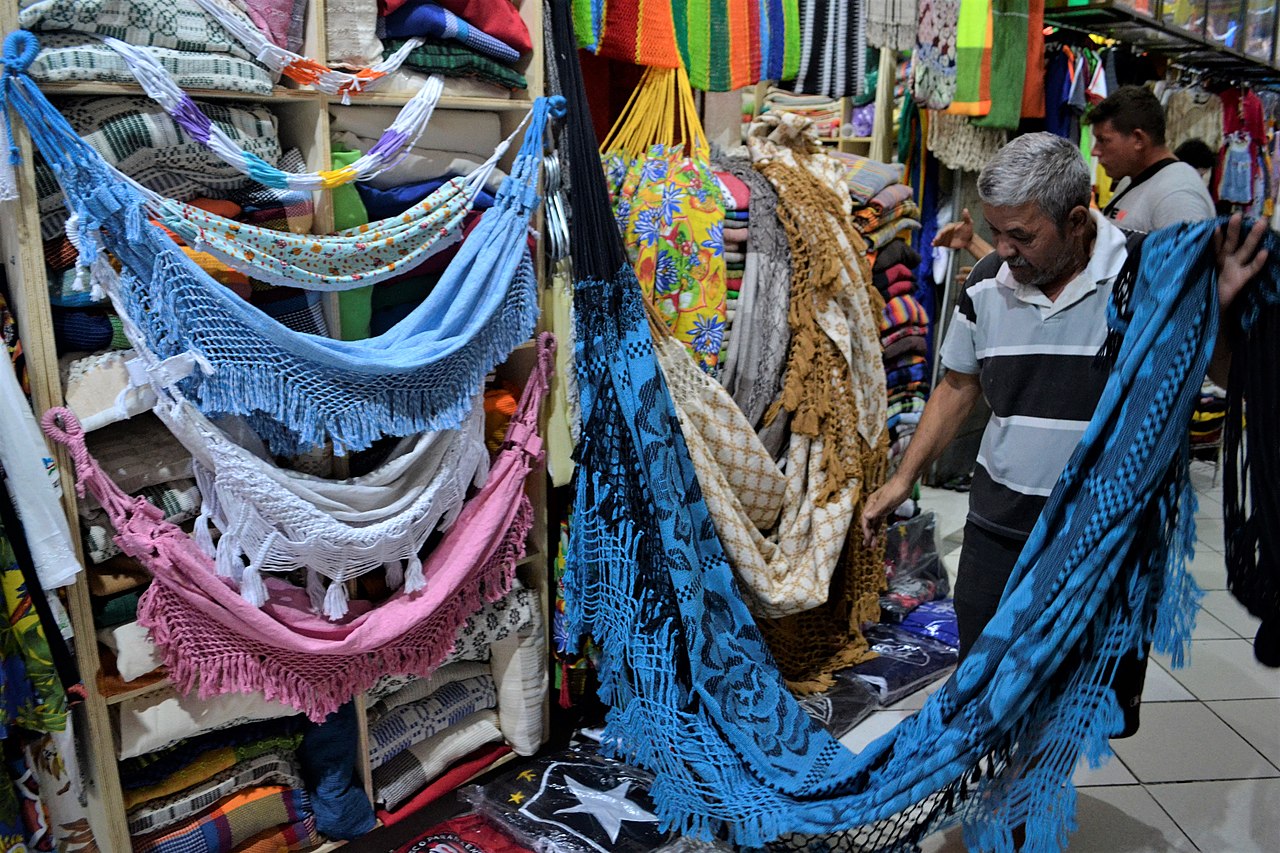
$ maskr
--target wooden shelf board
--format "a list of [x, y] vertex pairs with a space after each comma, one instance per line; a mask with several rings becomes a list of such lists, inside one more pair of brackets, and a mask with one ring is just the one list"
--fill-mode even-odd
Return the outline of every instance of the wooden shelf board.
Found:
[[[49, 97], [74, 96], [147, 96], [137, 83], [89, 82], [55, 82], [40, 84], [41, 91]], [[230, 100], [254, 103], [289, 101], [315, 101], [319, 93], [312, 90], [299, 89], [276, 86], [271, 93], [265, 95], [223, 90], [205, 89], [190, 89], [185, 92], [196, 100]]]
[[160, 681], [141, 687], [106, 696], [105, 700], [107, 705], [116, 705], [134, 699], [161, 692], [174, 686], [172, 681], [167, 677]]

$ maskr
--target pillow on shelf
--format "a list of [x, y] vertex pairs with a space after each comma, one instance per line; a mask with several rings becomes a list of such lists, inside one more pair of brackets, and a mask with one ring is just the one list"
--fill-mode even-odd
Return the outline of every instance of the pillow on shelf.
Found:
[[99, 641], [112, 651], [115, 657], [116, 668], [124, 682], [131, 682], [151, 672], [161, 666], [163, 662], [156, 647], [152, 641], [148, 630], [135, 621], [118, 626], [98, 629], [97, 634]]
[[296, 715], [295, 709], [278, 702], [268, 701], [259, 694], [227, 693], [201, 700], [194, 695], [182, 696], [172, 687], [158, 693], [125, 701], [119, 705], [117, 757], [125, 759], [162, 749], [192, 736], [257, 721]]
[[478, 711], [496, 707], [496, 688], [492, 675], [485, 675], [446, 685], [425, 699], [399, 707], [385, 714], [369, 727], [370, 763], [373, 768], [377, 768], [411, 745], [439, 733]]
[[[134, 495], [143, 498], [164, 512], [166, 520], [177, 525], [193, 518], [200, 512], [201, 498], [196, 482], [191, 479], [183, 479], [138, 490]], [[95, 565], [123, 553], [114, 538], [116, 532], [105, 511], [101, 509], [85, 510], [82, 502], [81, 507], [81, 522], [86, 558]]]
[[[128, 424], [109, 426], [92, 434], [87, 443], [90, 451], [101, 467], [124, 492], [132, 493], [147, 487], [191, 478], [193, 474], [191, 455], [156, 417], [136, 418]], [[82, 511], [99, 508], [97, 501], [87, 499], [81, 502]]]
[[[42, 83], [87, 82], [137, 83], [136, 78], [122, 56], [115, 50], [95, 38], [66, 33], [50, 33], [39, 36], [41, 49], [29, 70], [31, 77]], [[142, 47], [168, 71], [183, 90], [206, 89], [229, 91], [261, 96], [271, 94], [274, 84], [273, 74], [264, 66], [251, 60], [224, 53], [191, 53], [160, 47]]]
[[[192, 0], [23, 0], [19, 18], [21, 28], [35, 32], [64, 31], [112, 36], [133, 45], [163, 47], [181, 51], [225, 53], [245, 59], [252, 59], [247, 49], [219, 23]], [[242, 20], [245, 25], [253, 27], [253, 21], [234, 3], [222, 4], [227, 13]]]
[[409, 675], [403, 685], [390, 694], [386, 694], [370, 712], [371, 721], [391, 710], [427, 698], [444, 686], [474, 678], [493, 675], [489, 664], [480, 662], [459, 662], [442, 666], [427, 679]]
[[500, 742], [503, 736], [497, 725], [497, 715], [491, 710], [484, 710], [470, 716], [453, 727], [413, 745], [373, 772], [374, 799], [390, 811], [409, 799], [428, 783], [445, 771], [451, 764], [485, 744]]
[[539, 619], [535, 618], [526, 630], [509, 636], [493, 644], [491, 662], [493, 677], [498, 689], [498, 723], [504, 737], [518, 755], [526, 756], [534, 754], [542, 745], [545, 717], [545, 701], [549, 685], [546, 638]]

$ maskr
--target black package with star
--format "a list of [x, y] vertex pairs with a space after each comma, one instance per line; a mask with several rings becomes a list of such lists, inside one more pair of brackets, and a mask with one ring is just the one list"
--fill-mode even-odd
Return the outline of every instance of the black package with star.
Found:
[[797, 698], [801, 708], [835, 738], [843, 737], [880, 706], [876, 692], [863, 681], [844, 671], [836, 674], [835, 684], [823, 692]]
[[925, 602], [946, 598], [950, 591], [949, 581], [937, 549], [935, 529], [935, 514], [926, 511], [909, 520], [889, 524], [885, 532], [886, 550], [885, 559], [887, 591], [880, 595], [882, 622], [899, 622], [916, 607]]
[[480, 813], [521, 843], [539, 853], [654, 853], [674, 838], [675, 833], [659, 830], [659, 821], [648, 793], [653, 776], [641, 770], [600, 755], [593, 745], [580, 745], [536, 761], [482, 786], [464, 788], [460, 794]]
[[909, 633], [898, 626], [879, 624], [867, 627], [865, 635], [877, 657], [846, 670], [874, 689], [883, 705], [891, 705], [938, 679], [958, 662], [958, 650], [931, 639]]

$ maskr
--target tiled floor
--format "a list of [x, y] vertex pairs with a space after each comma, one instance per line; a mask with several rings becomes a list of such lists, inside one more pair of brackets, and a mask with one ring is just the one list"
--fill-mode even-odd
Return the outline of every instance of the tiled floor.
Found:
[[[1165, 851], [1202, 851], [1206, 853], [1244, 853], [1280, 850], [1280, 671], [1267, 669], [1253, 660], [1252, 639], [1257, 623], [1227, 592], [1221, 533], [1221, 490], [1210, 467], [1196, 462], [1192, 473], [1201, 500], [1197, 522], [1201, 538], [1191, 570], [1206, 594], [1198, 617], [1188, 666], [1174, 671], [1168, 658], [1157, 656], [1148, 670], [1140, 731], [1134, 738], [1112, 742], [1116, 754], [1098, 770], [1081, 765], [1074, 778], [1079, 790], [1078, 825], [1068, 849], [1082, 853], [1161, 853]], [[940, 551], [953, 579], [968, 495], [927, 488], [920, 505], [937, 513]], [[922, 705], [927, 689], [888, 709], [879, 711], [843, 739], [852, 750], [865, 745]], [[926, 840], [925, 853], [958, 853], [965, 848], [956, 830]]]

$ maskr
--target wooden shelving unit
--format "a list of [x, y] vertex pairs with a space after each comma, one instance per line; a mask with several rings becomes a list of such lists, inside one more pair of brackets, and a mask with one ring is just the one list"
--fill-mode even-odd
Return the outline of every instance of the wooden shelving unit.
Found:
[[[85, 573], [66, 592], [66, 601], [75, 632], [74, 650], [89, 694], [74, 718], [78, 736], [84, 743], [84, 774], [88, 797], [88, 815], [99, 849], [113, 853], [131, 850], [119, 774], [113, 715], [120, 704], [170, 688], [168, 679], [107, 697], [99, 691], [97, 677], [101, 667], [88, 582]], [[35, 195], [31, 145], [24, 126], [16, 119], [11, 125], [23, 160], [17, 168], [21, 199], [4, 205], [0, 218], [0, 241], [12, 304], [24, 344], [36, 414], [64, 403], [55, 346]], [[341, 100], [310, 89], [278, 84], [268, 96], [253, 96], [237, 92], [194, 90], [187, 93], [197, 100], [233, 101], [268, 107], [278, 118], [281, 146], [299, 148], [310, 170], [331, 168], [329, 107]], [[443, 109], [497, 113], [504, 133], [513, 132], [536, 95], [543, 93], [542, 10], [541, 0], [523, 0], [518, 4], [532, 36], [533, 52], [520, 69], [530, 84], [526, 96], [510, 99], [445, 96], [438, 105]], [[548, 525], [545, 475], [534, 474], [526, 487], [535, 510], [535, 521], [528, 543], [528, 554], [517, 566], [518, 577], [533, 590], [542, 610], [542, 626], [548, 626]], [[69, 83], [47, 85], [45, 93], [55, 97], [143, 95], [140, 86], [116, 83]], [[311, 57], [326, 57], [323, 0], [312, 0], [307, 15], [303, 53]], [[72, 531], [79, 531], [72, 467], [63, 449], [53, 446]], [[521, 384], [537, 360], [532, 340], [520, 346], [498, 373]], [[363, 761], [359, 771], [372, 797], [366, 706], [363, 695], [356, 700]], [[315, 193], [314, 233], [333, 231], [333, 206], [328, 192]], [[400, 106], [409, 100], [410, 94], [375, 92], [352, 97], [351, 105]], [[0, 28], [7, 32], [17, 27], [18, 3], [12, 0], [0, 4]], [[342, 842], [327, 842], [316, 851], [336, 850]], [[544, 707], [544, 739], [549, 723]]]

